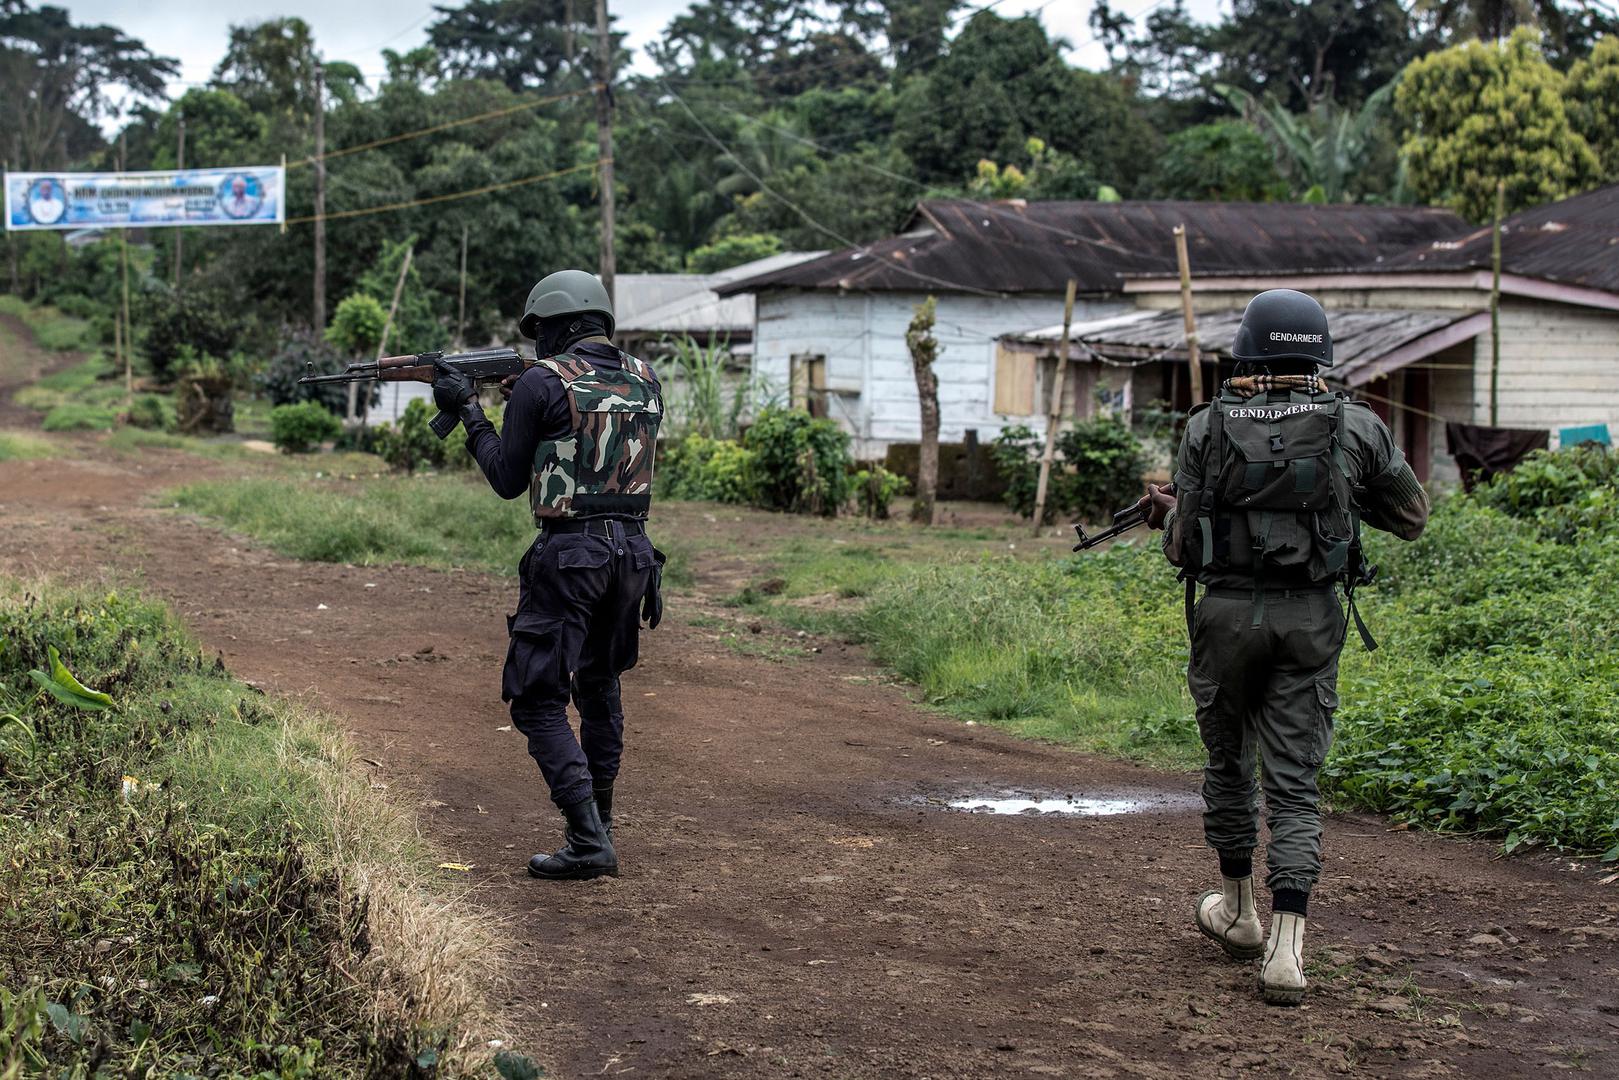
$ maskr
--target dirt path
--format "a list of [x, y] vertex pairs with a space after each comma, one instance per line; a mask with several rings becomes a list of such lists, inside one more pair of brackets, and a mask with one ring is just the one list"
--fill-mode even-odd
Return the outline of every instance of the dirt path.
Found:
[[41, 414], [17, 405], [11, 399], [15, 391], [44, 377], [81, 361], [84, 355], [76, 352], [54, 352], [40, 348], [35, 342], [33, 334], [22, 320], [12, 315], [0, 314], [0, 428], [38, 428], [42, 419]]
[[[154, 454], [139, 463], [9, 463], [0, 479], [0, 568], [81, 576], [96, 566], [141, 575], [240, 676], [282, 692], [308, 695], [346, 720], [381, 782], [421, 799], [423, 821], [451, 858], [473, 864], [471, 897], [502, 925], [519, 977], [511, 1005], [529, 1045], [561, 1076], [885, 1077], [1318, 1075], [1520, 1077], [1565, 1068], [1619, 1076], [1619, 891], [1567, 859], [1495, 859], [1493, 847], [1389, 830], [1379, 818], [1335, 814], [1328, 824], [1326, 877], [1312, 907], [1313, 995], [1301, 1011], [1266, 1009], [1253, 995], [1253, 968], [1224, 960], [1189, 924], [1190, 901], [1209, 882], [1213, 862], [1201, 846], [1194, 777], [1154, 772], [1020, 741], [923, 712], [852, 650], [813, 640], [823, 651], [787, 664], [740, 656], [688, 621], [699, 600], [678, 599], [625, 686], [629, 748], [618, 797], [623, 878], [577, 886], [541, 885], [523, 876], [524, 859], [554, 841], [558, 822], [497, 696], [511, 583], [481, 574], [299, 564], [142, 502], [150, 492], [190, 474], [196, 459]], [[1142, 799], [1143, 812], [1095, 818], [1005, 817], [945, 811], [939, 798], [998, 790]]]

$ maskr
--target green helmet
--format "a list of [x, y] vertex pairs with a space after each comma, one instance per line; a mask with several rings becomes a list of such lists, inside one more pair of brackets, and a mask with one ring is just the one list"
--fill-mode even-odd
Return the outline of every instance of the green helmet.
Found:
[[613, 333], [615, 322], [612, 301], [603, 285], [594, 275], [582, 270], [569, 269], [551, 273], [539, 281], [530, 291], [519, 326], [522, 335], [531, 339], [538, 337], [538, 325], [541, 319], [593, 311], [605, 317], [608, 336]]

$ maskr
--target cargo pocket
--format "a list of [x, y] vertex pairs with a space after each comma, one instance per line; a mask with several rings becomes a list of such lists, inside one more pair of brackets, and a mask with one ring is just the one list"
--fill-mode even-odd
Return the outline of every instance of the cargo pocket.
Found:
[[1311, 733], [1305, 764], [1318, 769], [1323, 763], [1333, 740], [1334, 716], [1340, 702], [1334, 680], [1320, 679], [1314, 685], [1315, 704], [1313, 729]]
[[508, 617], [509, 641], [508, 653], [503, 672], [502, 700], [509, 702], [520, 697], [567, 695], [568, 674], [564, 669], [562, 642], [562, 619], [520, 611], [515, 615]]
[[559, 546], [557, 550], [557, 564], [559, 569], [598, 569], [606, 565], [614, 549], [611, 541], [585, 536], [582, 542]]
[[1201, 738], [1206, 749], [1212, 752], [1224, 749], [1228, 746], [1228, 721], [1220, 704], [1220, 684], [1194, 667], [1188, 670], [1188, 686], [1196, 707], [1196, 717]]

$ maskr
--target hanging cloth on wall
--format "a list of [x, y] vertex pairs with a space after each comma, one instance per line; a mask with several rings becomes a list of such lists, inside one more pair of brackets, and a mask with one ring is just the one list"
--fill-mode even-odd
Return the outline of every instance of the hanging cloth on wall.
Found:
[[1447, 451], [1455, 458], [1462, 477], [1464, 489], [1470, 491], [1480, 483], [1485, 482], [1497, 474], [1510, 471], [1534, 450], [1548, 448], [1550, 432], [1542, 429], [1504, 428], [1446, 422]]

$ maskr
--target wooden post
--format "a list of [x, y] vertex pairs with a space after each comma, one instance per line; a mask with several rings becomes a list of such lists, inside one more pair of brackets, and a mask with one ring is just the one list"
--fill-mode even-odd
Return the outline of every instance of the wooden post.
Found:
[[468, 236], [468, 224], [463, 223], [460, 258], [458, 319], [456, 340], [461, 347], [465, 346], [464, 334]]
[[595, 0], [597, 63], [596, 121], [598, 142], [601, 224], [600, 251], [600, 278], [610, 300], [614, 297], [615, 265], [614, 237], [615, 219], [611, 83], [612, 79], [612, 46], [607, 0]]
[[122, 284], [122, 316], [125, 329], [125, 337], [123, 354], [126, 390], [126, 411], [132, 403], [133, 390], [132, 373], [133, 331], [130, 319], [128, 256], [127, 251], [127, 229], [119, 228], [120, 239]]
[[[175, 232], [173, 275], [173, 284], [175, 289], [179, 290], [182, 262], [183, 228], [177, 228]], [[185, 144], [186, 126], [183, 111], [178, 118], [177, 170], [183, 170], [185, 166]]]
[[[379, 342], [376, 357], [379, 362], [385, 354], [386, 346], [401, 297], [403, 288], [413, 257], [413, 248], [410, 248], [404, 258]], [[365, 395], [364, 412], [368, 414], [370, 392]], [[397, 410], [398, 390], [396, 386], [395, 391], [395, 413], [397, 418]]]
[[1191, 404], [1195, 407], [1204, 400], [1200, 353], [1192, 302], [1188, 246], [1185, 224], [1179, 224], [1173, 230], [1177, 255], [1190, 380]]
[[1062, 415], [1064, 385], [1073, 312], [1078, 282], [1071, 278], [1067, 283], [1060, 351], [1058, 353], [1048, 414], [1044, 445], [1038, 475], [1032, 534], [1038, 536], [1041, 532], [1056, 438]]
[[325, 144], [324, 133], [324, 68], [317, 63], [315, 70], [314, 155], [314, 221], [313, 303], [312, 318], [314, 331], [319, 334], [324, 331], [326, 324], [326, 260], [325, 193], [326, 171], [324, 159]]
[[1492, 427], [1498, 426], [1498, 385], [1500, 362], [1499, 310], [1501, 267], [1502, 263], [1501, 226], [1504, 209], [1504, 180], [1498, 180], [1497, 186], [1493, 227], [1492, 254], [1492, 285], [1490, 305], [1491, 337], [1490, 406], [1490, 423]]

